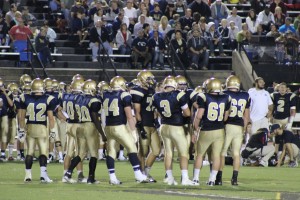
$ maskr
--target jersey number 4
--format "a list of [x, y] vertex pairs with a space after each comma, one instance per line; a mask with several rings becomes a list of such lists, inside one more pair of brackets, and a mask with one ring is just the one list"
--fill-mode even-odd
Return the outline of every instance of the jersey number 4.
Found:
[[[40, 103], [35, 106], [35, 104], [33, 103], [29, 103], [27, 107], [27, 116], [29, 116], [29, 120], [31, 121], [35, 121], [39, 122], [47, 120], [46, 119], [46, 114], [45, 116], [46, 108], [46, 104], [42, 103]], [[36, 110], [38, 110], [37, 112], [36, 114]]]
[[115, 116], [119, 116], [119, 110], [118, 103], [118, 99], [113, 99], [109, 105], [109, 99], [105, 99], [104, 103], [103, 101], [103, 106], [105, 113], [106, 116], [109, 116], [109, 112], [112, 112], [112, 115]]

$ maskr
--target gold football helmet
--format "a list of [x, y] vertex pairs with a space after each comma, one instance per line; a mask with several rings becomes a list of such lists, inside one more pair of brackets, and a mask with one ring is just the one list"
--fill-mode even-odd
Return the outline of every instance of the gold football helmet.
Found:
[[80, 78], [76, 78], [78, 79], [74, 79], [71, 84], [70, 87], [71, 91], [74, 92], [82, 92], [82, 87], [84, 83], [84, 80]]
[[141, 71], [140, 71], [137, 76], [137, 79], [141, 85], [141, 86], [150, 87], [154, 86], [156, 82], [155, 79], [154, 74], [153, 76], [152, 72], [149, 71], [145, 69]]
[[203, 89], [203, 87], [201, 86], [197, 86], [194, 90], [195, 92], [199, 94], [204, 92]]
[[140, 81], [136, 78], [137, 79], [134, 79], [131, 81], [134, 86], [140, 86], [141, 85]]
[[239, 91], [240, 87], [240, 80], [237, 76], [233, 75], [229, 76], [226, 80], [226, 85], [227, 89], [238, 89]]
[[44, 87], [46, 90], [49, 89], [53, 89], [52, 83], [52, 79], [50, 78], [46, 78], [45, 80], [44, 78], [43, 84], [44, 82]]
[[22, 86], [22, 90], [24, 94], [30, 94], [31, 90], [31, 85], [26, 83], [26, 84]]
[[17, 84], [13, 82], [14, 83], [10, 83], [7, 87], [7, 89], [13, 93], [18, 93], [19, 89], [18, 85]]
[[66, 83], [62, 82], [60, 82], [58, 86], [58, 90], [61, 92], [65, 91]]
[[31, 84], [32, 80], [32, 78], [27, 74], [23, 74], [20, 78], [20, 85], [22, 86], [26, 84]]
[[34, 93], [41, 93], [39, 92], [43, 93], [44, 91], [44, 81], [42, 79], [38, 78], [34, 79], [31, 83], [31, 92]]
[[84, 89], [82, 89], [85, 94], [95, 95], [96, 91], [97, 84], [96, 83], [94, 80], [89, 79], [85, 81], [82, 87]]
[[124, 90], [124, 92], [127, 88], [126, 84], [126, 80], [122, 77], [121, 76], [117, 76], [113, 78], [112, 78], [110, 82], [110, 87], [114, 90]]
[[176, 81], [174, 76], [170, 76], [170, 75], [168, 76], [164, 79], [163, 84], [164, 89], [167, 87], [174, 87], [172, 88], [177, 89], [177, 85], [178, 85]]
[[188, 85], [188, 81], [187, 80], [184, 76], [180, 75], [179, 75], [175, 77], [175, 79], [178, 85], [178, 89], [180, 90], [184, 90], [187, 89]]
[[54, 91], [57, 91], [59, 86], [59, 82], [55, 79], [52, 79], [52, 86]]
[[104, 81], [102, 81], [98, 83], [97, 88], [98, 86], [99, 93], [104, 93], [102, 92], [106, 91], [110, 90], [110, 87], [108, 83]]
[[221, 81], [215, 78], [211, 78], [206, 87], [206, 92], [209, 93], [218, 93], [222, 91], [222, 85]]
[[79, 78], [80, 79], [84, 80], [83, 76], [79, 74], [77, 74], [73, 76], [72, 81], [74, 81], [74, 80]]

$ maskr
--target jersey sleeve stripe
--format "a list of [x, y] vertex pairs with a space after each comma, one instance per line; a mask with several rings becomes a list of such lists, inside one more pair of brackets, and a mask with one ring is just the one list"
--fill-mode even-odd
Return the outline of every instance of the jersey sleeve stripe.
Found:
[[132, 95], [137, 95], [141, 97], [144, 97], [144, 94], [142, 92], [135, 90], [131, 90], [130, 93]]

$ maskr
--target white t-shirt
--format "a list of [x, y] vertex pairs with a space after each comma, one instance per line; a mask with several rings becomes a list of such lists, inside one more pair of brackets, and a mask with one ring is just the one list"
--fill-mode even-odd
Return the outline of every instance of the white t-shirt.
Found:
[[250, 110], [250, 118], [252, 121], [253, 122], [263, 119], [267, 115], [268, 111], [268, 106], [273, 104], [272, 100], [269, 93], [265, 90], [258, 90], [255, 88], [251, 88], [248, 92], [251, 99]]
[[137, 18], [137, 13], [136, 9], [132, 7], [133, 8], [129, 9], [126, 7], [124, 9], [124, 15], [128, 17], [129, 18]]

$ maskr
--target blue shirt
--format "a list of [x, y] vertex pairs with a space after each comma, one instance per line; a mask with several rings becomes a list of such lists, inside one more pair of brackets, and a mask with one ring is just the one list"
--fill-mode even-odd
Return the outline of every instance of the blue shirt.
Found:
[[293, 33], [295, 34], [296, 32], [295, 28], [292, 26], [286, 26], [286, 24], [285, 24], [281, 26], [280, 25], [279, 32], [281, 33], [285, 33], [289, 30]]

